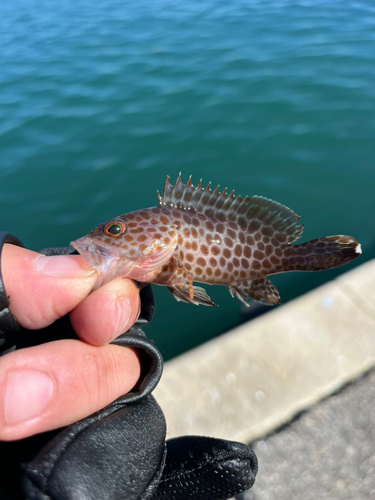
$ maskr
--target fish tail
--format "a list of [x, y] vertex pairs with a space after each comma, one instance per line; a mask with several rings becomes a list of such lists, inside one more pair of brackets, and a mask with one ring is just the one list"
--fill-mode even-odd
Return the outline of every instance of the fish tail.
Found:
[[341, 235], [318, 238], [298, 245], [288, 245], [284, 251], [284, 267], [283, 271], [315, 271], [334, 268], [341, 266], [355, 259], [362, 253], [361, 246], [353, 237]]

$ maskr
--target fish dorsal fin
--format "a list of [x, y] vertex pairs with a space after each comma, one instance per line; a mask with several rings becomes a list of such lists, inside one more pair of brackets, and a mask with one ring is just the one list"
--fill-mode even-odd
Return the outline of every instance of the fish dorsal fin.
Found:
[[273, 231], [268, 231], [271, 236], [276, 236], [280, 242], [290, 243], [298, 239], [303, 231], [303, 225], [296, 226], [299, 218], [292, 210], [276, 202], [259, 196], [245, 197], [235, 196], [233, 191], [227, 195], [226, 188], [220, 193], [218, 185], [214, 191], [210, 189], [211, 182], [203, 189], [200, 180], [197, 186], [192, 185], [190, 176], [186, 184], [182, 183], [180, 173], [175, 183], [171, 185], [167, 175], [162, 195], [158, 194], [159, 206], [164, 206], [202, 214], [223, 221], [230, 221], [236, 223], [245, 231], [254, 232], [268, 226]]

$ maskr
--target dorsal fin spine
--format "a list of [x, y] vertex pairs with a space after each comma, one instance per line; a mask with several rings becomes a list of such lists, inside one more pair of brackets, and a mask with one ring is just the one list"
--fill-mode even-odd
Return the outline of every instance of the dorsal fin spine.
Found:
[[190, 199], [187, 199], [189, 194], [191, 193], [191, 175], [188, 179], [188, 180], [183, 191], [179, 206], [179, 208], [185, 209], [187, 210], [189, 206], [189, 201], [190, 203], [191, 196], [190, 195]]

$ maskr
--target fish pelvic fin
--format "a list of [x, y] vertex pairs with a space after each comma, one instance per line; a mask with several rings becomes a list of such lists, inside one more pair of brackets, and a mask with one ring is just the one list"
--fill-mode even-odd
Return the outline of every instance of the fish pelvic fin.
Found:
[[[173, 296], [176, 300], [197, 305], [213, 306], [217, 307], [217, 304], [214, 303], [203, 288], [196, 286], [192, 286], [188, 284], [168, 286], [169, 291], [171, 292]], [[193, 292], [193, 296], [191, 296], [191, 289]]]
[[250, 306], [247, 299], [251, 298], [252, 299], [266, 305], [275, 305], [281, 303], [278, 291], [271, 281], [266, 277], [239, 282], [228, 286], [229, 291], [233, 297], [237, 297], [240, 301], [248, 307]]
[[286, 258], [288, 263], [281, 272], [290, 271], [316, 271], [334, 268], [341, 266], [348, 263], [356, 258], [362, 253], [361, 246], [352, 236], [336, 235], [334, 236], [324, 237], [316, 239], [297, 245], [288, 245], [284, 251], [284, 262]]

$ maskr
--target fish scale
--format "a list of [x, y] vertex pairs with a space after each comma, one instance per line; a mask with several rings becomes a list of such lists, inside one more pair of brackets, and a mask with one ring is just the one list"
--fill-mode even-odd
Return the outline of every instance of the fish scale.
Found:
[[177, 300], [195, 304], [215, 305], [202, 287], [192, 285], [197, 282], [213, 285], [226, 285], [230, 293], [248, 306], [249, 297], [269, 306], [280, 302], [278, 291], [266, 276], [291, 271], [314, 271], [338, 267], [356, 258], [361, 252], [360, 244], [351, 236], [340, 235], [320, 238], [298, 245], [292, 245], [302, 234], [304, 225], [297, 225], [299, 218], [292, 210], [274, 201], [258, 196], [241, 198], [218, 188], [211, 190], [210, 183], [203, 188], [200, 180], [197, 186], [192, 185], [190, 177], [184, 185], [179, 174], [174, 186], [166, 179], [162, 195], [158, 194], [158, 206], [124, 214], [99, 225], [87, 235], [71, 243], [86, 260], [89, 266], [98, 269], [96, 288], [117, 277], [127, 277], [142, 282], [166, 286]]

